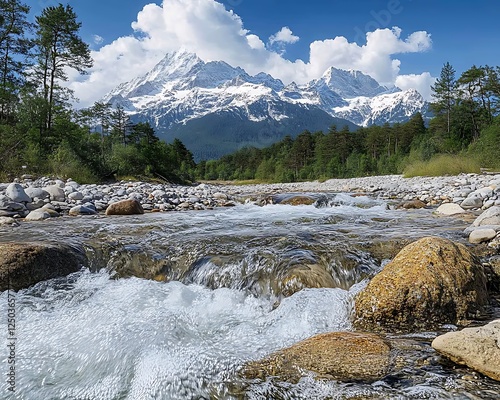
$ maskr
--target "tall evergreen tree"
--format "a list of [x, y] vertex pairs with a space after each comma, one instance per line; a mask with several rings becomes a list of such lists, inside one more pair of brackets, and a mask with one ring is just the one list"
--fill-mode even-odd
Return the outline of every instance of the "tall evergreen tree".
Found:
[[23, 71], [26, 66], [26, 61], [30, 46], [30, 41], [25, 36], [32, 25], [26, 20], [30, 8], [18, 0], [0, 0], [0, 122], [5, 122], [12, 117], [15, 105], [17, 102], [17, 96], [24, 79]]
[[447, 119], [447, 133], [450, 134], [451, 116], [452, 110], [457, 98], [457, 81], [455, 77], [455, 70], [448, 61], [444, 65], [441, 71], [440, 78], [437, 79], [435, 85], [431, 86], [432, 92], [432, 96], [435, 101], [433, 105], [434, 110], [438, 113], [445, 112]]
[[81, 23], [77, 21], [77, 17], [71, 6], [59, 4], [60, 5], [46, 7], [36, 19], [36, 46], [35, 50], [37, 61], [35, 69], [35, 77], [42, 86], [42, 95], [48, 105], [44, 128], [49, 131], [52, 126], [56, 102], [62, 98], [60, 94], [63, 90], [58, 82], [67, 80], [66, 68], [74, 69], [83, 74], [89, 68], [93, 65], [88, 45], [80, 38], [79, 33]]

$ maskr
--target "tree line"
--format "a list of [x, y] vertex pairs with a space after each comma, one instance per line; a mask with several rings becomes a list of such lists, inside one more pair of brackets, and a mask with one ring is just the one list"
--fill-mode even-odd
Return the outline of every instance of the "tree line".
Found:
[[148, 122], [132, 124], [123, 108], [112, 109], [110, 105], [98, 102], [86, 109], [76, 111], [72, 105], [74, 100], [73, 92], [64, 84], [68, 81], [67, 71], [74, 70], [83, 75], [93, 64], [89, 47], [79, 35], [81, 25], [71, 5], [48, 6], [36, 17], [34, 24], [28, 21], [29, 6], [18, 0], [0, 0], [0, 175], [18, 174], [22, 171], [38, 174], [47, 174], [70, 177], [85, 182], [104, 180], [119, 176], [155, 177], [170, 181], [181, 182], [192, 180], [195, 166], [192, 155], [179, 140], [169, 143], [161, 142]]
[[[440, 155], [453, 155], [457, 158], [470, 161], [466, 165], [479, 171], [479, 167], [500, 168], [500, 67], [473, 66], [457, 78], [451, 63], [446, 63], [432, 88], [433, 101], [430, 106], [434, 116], [427, 125], [419, 112], [407, 122], [390, 125], [363, 127], [351, 133], [347, 127], [340, 130], [333, 127], [327, 132], [303, 132], [295, 138], [288, 136], [278, 143], [263, 149], [245, 148], [220, 159], [200, 162], [197, 166], [196, 174], [199, 179], [242, 180], [258, 179], [257, 180], [282, 182], [401, 173], [414, 164], [420, 162], [426, 163]], [[442, 165], [436, 172], [442, 174], [447, 173], [449, 165]], [[450, 158], [440, 158], [447, 164]]]

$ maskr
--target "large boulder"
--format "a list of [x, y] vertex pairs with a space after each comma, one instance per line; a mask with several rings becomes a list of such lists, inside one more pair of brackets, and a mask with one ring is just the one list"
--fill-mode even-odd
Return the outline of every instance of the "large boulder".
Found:
[[22, 243], [0, 243], [0, 292], [8, 289], [15, 290], [26, 288], [36, 283], [53, 278], [65, 276], [71, 273], [78, 271], [88, 263], [83, 249], [64, 244]]
[[295, 383], [304, 375], [311, 372], [315, 374], [320, 378], [326, 378], [344, 381], [375, 381], [385, 376], [389, 371], [391, 364], [391, 347], [380, 336], [371, 333], [349, 332], [334, 332], [317, 335], [274, 353], [262, 360], [250, 362], [245, 365], [241, 372], [246, 379], [260, 379], [264, 380], [270, 377], [277, 377], [282, 381]]
[[466, 365], [491, 378], [500, 381], [500, 318], [482, 327], [471, 328], [467, 328], [457, 332], [450, 332], [435, 338], [432, 343], [432, 347], [445, 356], [454, 362], [462, 365]]
[[107, 207], [105, 214], [108, 215], [127, 215], [144, 214], [144, 211], [139, 201], [132, 199], [125, 199], [127, 200], [122, 200], [112, 204]]
[[25, 190], [24, 189], [20, 184], [16, 183], [12, 183], [7, 186], [7, 187], [5, 192], [6, 196], [12, 200], [13, 202], [20, 203], [24, 203], [31, 202], [32, 200], [30, 196], [26, 194]]
[[384, 267], [355, 298], [354, 326], [366, 330], [405, 331], [434, 328], [446, 323], [462, 325], [482, 312], [488, 301], [484, 268], [476, 257], [463, 245], [439, 237], [426, 237], [410, 244], [401, 250], [395, 258]]

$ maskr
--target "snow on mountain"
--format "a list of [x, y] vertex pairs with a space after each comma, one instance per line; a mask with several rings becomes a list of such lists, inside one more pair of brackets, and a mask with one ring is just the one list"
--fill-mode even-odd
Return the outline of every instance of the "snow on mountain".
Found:
[[417, 112], [421, 112], [424, 116], [428, 114], [428, 104], [420, 94], [419, 92], [413, 89], [409, 90], [383, 94], [372, 97], [361, 96], [347, 99], [348, 104], [344, 106], [334, 108], [335, 115], [348, 120], [360, 126], [380, 125], [386, 123], [394, 123], [406, 121]]
[[[343, 125], [352, 123], [363, 126], [374, 124], [400, 122], [406, 120], [417, 111], [426, 112], [428, 105], [416, 90], [392, 92], [369, 76], [357, 71], [346, 71], [330, 67], [322, 77], [300, 86], [294, 83], [285, 86], [281, 81], [263, 72], [252, 77], [239, 67], [233, 67], [222, 61], [203, 62], [197, 55], [184, 50], [180, 50], [166, 55], [150, 72], [129, 82], [123, 83], [110, 92], [103, 100], [115, 106], [120, 105], [136, 120], [148, 120], [160, 134], [166, 137], [173, 132], [188, 132], [187, 126], [199, 126], [198, 120], [210, 121], [210, 126], [205, 126], [208, 135], [216, 135], [217, 129], [230, 132], [231, 128], [219, 124], [232, 124], [240, 126], [240, 131], [234, 133], [244, 144], [247, 137], [242, 129], [256, 131], [256, 127], [266, 123], [266, 138], [272, 137], [278, 130], [283, 137], [284, 123], [288, 129], [304, 125], [296, 119], [309, 120], [310, 130], [323, 128], [325, 124]], [[307, 115], [314, 115], [315, 122], [311, 119]], [[252, 139], [249, 143], [260, 144]], [[242, 120], [244, 125], [234, 122]], [[204, 141], [200, 136], [200, 146]], [[287, 132], [295, 135], [300, 132]]]

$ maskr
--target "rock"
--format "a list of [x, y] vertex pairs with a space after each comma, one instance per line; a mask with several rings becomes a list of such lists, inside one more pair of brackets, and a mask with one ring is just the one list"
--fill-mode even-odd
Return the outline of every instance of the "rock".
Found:
[[0, 202], [0, 208], [1, 210], [12, 211], [18, 211], [25, 210], [26, 208], [24, 204], [16, 202], [8, 201], [9, 202], [1, 201]]
[[50, 218], [51, 216], [48, 212], [42, 209], [36, 209], [38, 210], [31, 211], [25, 218], [26, 221], [41, 221]]
[[46, 212], [50, 215], [51, 218], [55, 217], [59, 217], [60, 215], [54, 208], [52, 204], [48, 203], [50, 204], [47, 204], [40, 209]]
[[18, 225], [17, 221], [14, 218], [10, 217], [0, 217], [0, 226], [5, 225]]
[[76, 201], [81, 200], [85, 197], [84, 196], [81, 192], [76, 191], [68, 194], [68, 198], [71, 200], [75, 200]]
[[107, 207], [105, 214], [108, 215], [127, 215], [144, 214], [144, 211], [141, 205], [137, 200], [133, 199], [129, 199], [125, 200], [122, 200], [112, 204]]
[[497, 233], [494, 229], [489, 228], [486, 228], [482, 229], [476, 229], [471, 232], [469, 236], [469, 242], [472, 244], [479, 244], [493, 239], [496, 237]]
[[25, 189], [26, 194], [30, 196], [33, 199], [37, 198], [40, 199], [45, 199], [50, 197], [49, 193], [46, 191], [40, 188], [34, 187], [29, 187]]
[[87, 206], [83, 205], [78, 205], [74, 207], [72, 207], [69, 211], [69, 215], [75, 216], [78, 215], [95, 215], [97, 214], [96, 210]]
[[52, 185], [44, 188], [44, 189], [48, 194], [49, 192], [50, 200], [61, 202], [65, 202], [65, 193], [63, 189], [58, 185]]
[[309, 265], [297, 266], [288, 271], [280, 283], [279, 290], [283, 296], [287, 297], [305, 288], [332, 288], [337, 287], [330, 273], [327, 272], [324, 268], [317, 264], [313, 264]]
[[446, 323], [459, 325], [466, 323], [467, 319], [476, 317], [488, 303], [486, 285], [486, 279], [483, 267], [464, 245], [454, 243], [446, 239], [434, 237], [426, 237], [410, 244], [401, 250], [395, 258], [384, 267], [355, 298], [355, 309], [354, 322], [355, 326], [362, 329], [396, 331], [403, 331], [435, 328]]
[[436, 209], [436, 213], [446, 215], [453, 215], [463, 213], [466, 211], [459, 205], [454, 203], [445, 203], [440, 206]]
[[483, 199], [480, 197], [468, 197], [459, 205], [464, 209], [468, 209], [481, 208], [483, 204]]
[[26, 193], [21, 185], [17, 183], [12, 183], [7, 186], [7, 187], [5, 192], [6, 196], [12, 200], [13, 202], [20, 203], [28, 203], [32, 201], [31, 197], [28, 195]]
[[[19, 290], [30, 286], [41, 281], [64, 276], [77, 271], [88, 264], [88, 262], [83, 249], [64, 244], [23, 243], [24, 244], [12, 243], [0, 243], [0, 291], [8, 290]], [[10, 280], [10, 287], [8, 283]]]
[[416, 200], [412, 200], [404, 202], [399, 205], [398, 204], [398, 208], [409, 209], [420, 209], [426, 207], [426, 203], [418, 199], [414, 199]]
[[291, 205], [295, 206], [300, 205], [310, 205], [314, 204], [316, 200], [313, 198], [306, 196], [301, 195], [299, 196], [295, 196], [287, 198], [278, 203], [280, 204]]
[[482, 327], [467, 328], [457, 332], [449, 332], [434, 339], [432, 346], [434, 349], [454, 362], [461, 365], [465, 365], [495, 380], [500, 381], [500, 318]]
[[270, 377], [278, 377], [279, 380], [295, 383], [309, 371], [315, 373], [318, 377], [346, 381], [375, 381], [385, 376], [390, 368], [391, 348], [380, 336], [370, 333], [348, 332], [333, 332], [315, 336], [272, 354], [264, 359], [247, 363], [243, 368], [241, 374], [248, 379], [260, 379], [264, 380]]
[[30, 211], [32, 211], [38, 209], [42, 207], [46, 204], [43, 199], [35, 199], [33, 202], [29, 203], [26, 204], [26, 208]]
[[485, 211], [480, 215], [479, 215], [473, 223], [474, 226], [491, 225], [500, 225], [500, 206], [493, 206]]

